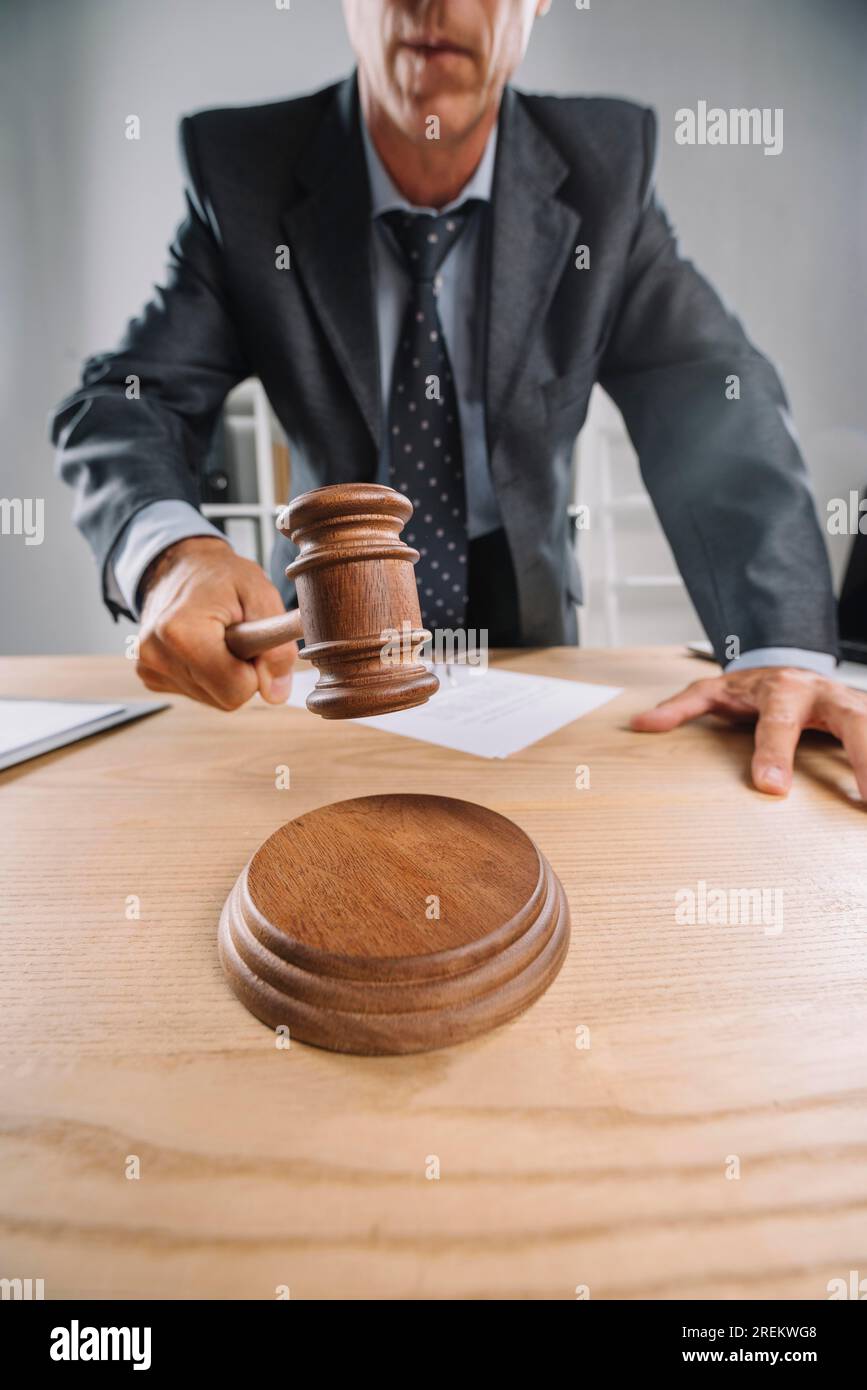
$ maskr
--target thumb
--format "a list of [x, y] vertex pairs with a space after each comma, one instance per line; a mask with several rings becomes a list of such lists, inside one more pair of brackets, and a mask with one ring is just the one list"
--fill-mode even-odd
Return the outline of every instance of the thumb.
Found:
[[292, 642], [269, 650], [255, 658], [254, 662], [261, 696], [266, 702], [274, 704], [285, 704], [291, 692], [293, 668], [298, 656], [298, 643]]
[[[290, 695], [292, 670], [299, 654], [297, 642], [289, 642], [269, 649], [256, 657], [253, 662], [260, 694], [269, 704], [284, 704]], [[237, 586], [246, 620], [278, 616], [285, 612], [285, 605], [279, 592], [260, 568], [256, 567], [244, 572]]]

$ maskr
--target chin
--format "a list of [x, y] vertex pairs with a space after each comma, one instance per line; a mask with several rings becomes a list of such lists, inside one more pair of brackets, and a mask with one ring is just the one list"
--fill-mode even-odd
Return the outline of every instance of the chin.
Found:
[[405, 133], [414, 139], [427, 140], [428, 120], [432, 114], [436, 114], [440, 121], [439, 139], [442, 144], [462, 136], [477, 120], [483, 107], [482, 98], [477, 91], [435, 89], [430, 92], [421, 92], [416, 88], [403, 94], [401, 105], [403, 116], [401, 123]]

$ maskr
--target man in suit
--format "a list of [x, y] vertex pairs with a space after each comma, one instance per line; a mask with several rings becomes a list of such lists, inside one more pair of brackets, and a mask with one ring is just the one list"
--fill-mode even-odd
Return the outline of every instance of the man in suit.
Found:
[[[358, 76], [307, 97], [263, 106], [200, 112], [180, 125], [189, 210], [172, 249], [168, 284], [130, 325], [118, 350], [89, 360], [80, 389], [59, 407], [55, 424], [62, 473], [76, 491], [76, 520], [96, 553], [110, 610], [141, 618], [140, 675], [146, 685], [234, 709], [257, 690], [269, 701], [285, 699], [295, 648], [276, 650], [248, 664], [231, 657], [222, 638], [227, 624], [279, 612], [291, 598], [281, 574], [292, 553], [285, 541], [275, 547], [272, 585], [259, 567], [237, 556], [198, 512], [200, 466], [226, 393], [244, 377], [259, 376], [291, 443], [293, 492], [340, 481], [379, 480], [404, 491], [416, 504], [408, 538], [421, 553], [417, 578], [427, 626], [488, 628], [492, 645], [576, 642], [575, 604], [582, 594], [566, 521], [572, 446], [597, 379], [618, 404], [637, 449], [645, 481], [697, 611], [725, 669], [638, 718], [636, 727], [662, 731], [709, 711], [757, 718], [753, 781], [763, 792], [786, 793], [801, 728], [825, 728], [842, 739], [867, 797], [867, 701], [832, 680], [837, 635], [828, 565], [805, 471], [789, 428], [781, 382], [706, 281], [682, 258], [653, 188], [657, 132], [653, 112], [623, 101], [522, 95], [507, 85], [547, 0], [343, 0]], [[740, 378], [740, 400], [728, 399], [731, 375]]]

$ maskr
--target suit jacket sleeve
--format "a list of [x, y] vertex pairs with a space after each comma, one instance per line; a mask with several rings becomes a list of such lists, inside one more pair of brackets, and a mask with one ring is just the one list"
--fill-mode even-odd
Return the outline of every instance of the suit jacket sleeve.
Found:
[[[720, 661], [733, 655], [726, 642], [736, 636], [743, 652], [759, 647], [791, 647], [830, 652], [836, 651], [835, 612], [828, 561], [807, 476], [792, 429], [784, 389], [771, 363], [758, 352], [710, 285], [680, 253], [673, 231], [654, 194], [655, 116], [647, 110], [644, 125], [646, 159], [640, 209], [617, 315], [607, 342], [599, 374], [600, 383], [618, 405], [638, 454], [642, 475], [693, 602]], [[727, 399], [727, 382], [733, 375], [739, 379], [740, 399]]]
[[194, 145], [194, 122], [187, 118], [181, 122], [180, 139], [186, 177], [186, 216], [170, 249], [168, 279], [129, 327], [116, 351], [91, 357], [85, 364], [80, 388], [58, 406], [51, 435], [58, 448], [58, 472], [75, 490], [73, 518], [91, 546], [101, 570], [104, 599], [115, 616], [128, 610], [106, 588], [106, 566], [116, 540], [134, 515], [151, 503], [173, 498], [199, 505], [201, 465], [227, 391], [249, 374], [235, 330], [223, 274], [219, 235], [197, 175]]

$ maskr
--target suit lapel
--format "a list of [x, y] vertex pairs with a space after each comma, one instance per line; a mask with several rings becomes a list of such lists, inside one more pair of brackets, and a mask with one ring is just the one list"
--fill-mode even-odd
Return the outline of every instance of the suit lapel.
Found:
[[[360, 122], [355, 76], [340, 84], [333, 101], [297, 169], [298, 194], [283, 215], [294, 266], [305, 285], [333, 351], [377, 447], [382, 437], [377, 324], [373, 294], [370, 195]], [[508, 87], [503, 97], [493, 193], [486, 373], [486, 394], [489, 449], [493, 449], [534, 328], [542, 321], [573, 249], [580, 221], [579, 213], [555, 196], [569, 168], [529, 115], [516, 93]]]
[[507, 87], [503, 97], [493, 193], [492, 226], [489, 269], [490, 295], [486, 370], [488, 437], [490, 451], [501, 429], [504, 412], [527, 355], [527, 346], [537, 325], [542, 321], [573, 251], [580, 220], [578, 212], [554, 196], [568, 174], [568, 166], [534, 122], [515, 91]]
[[373, 295], [371, 252], [370, 194], [360, 124], [355, 77], [341, 83], [334, 100], [296, 171], [302, 194], [285, 212], [282, 220], [288, 234], [292, 263], [305, 285], [335, 355], [377, 446], [382, 434], [377, 325]]

